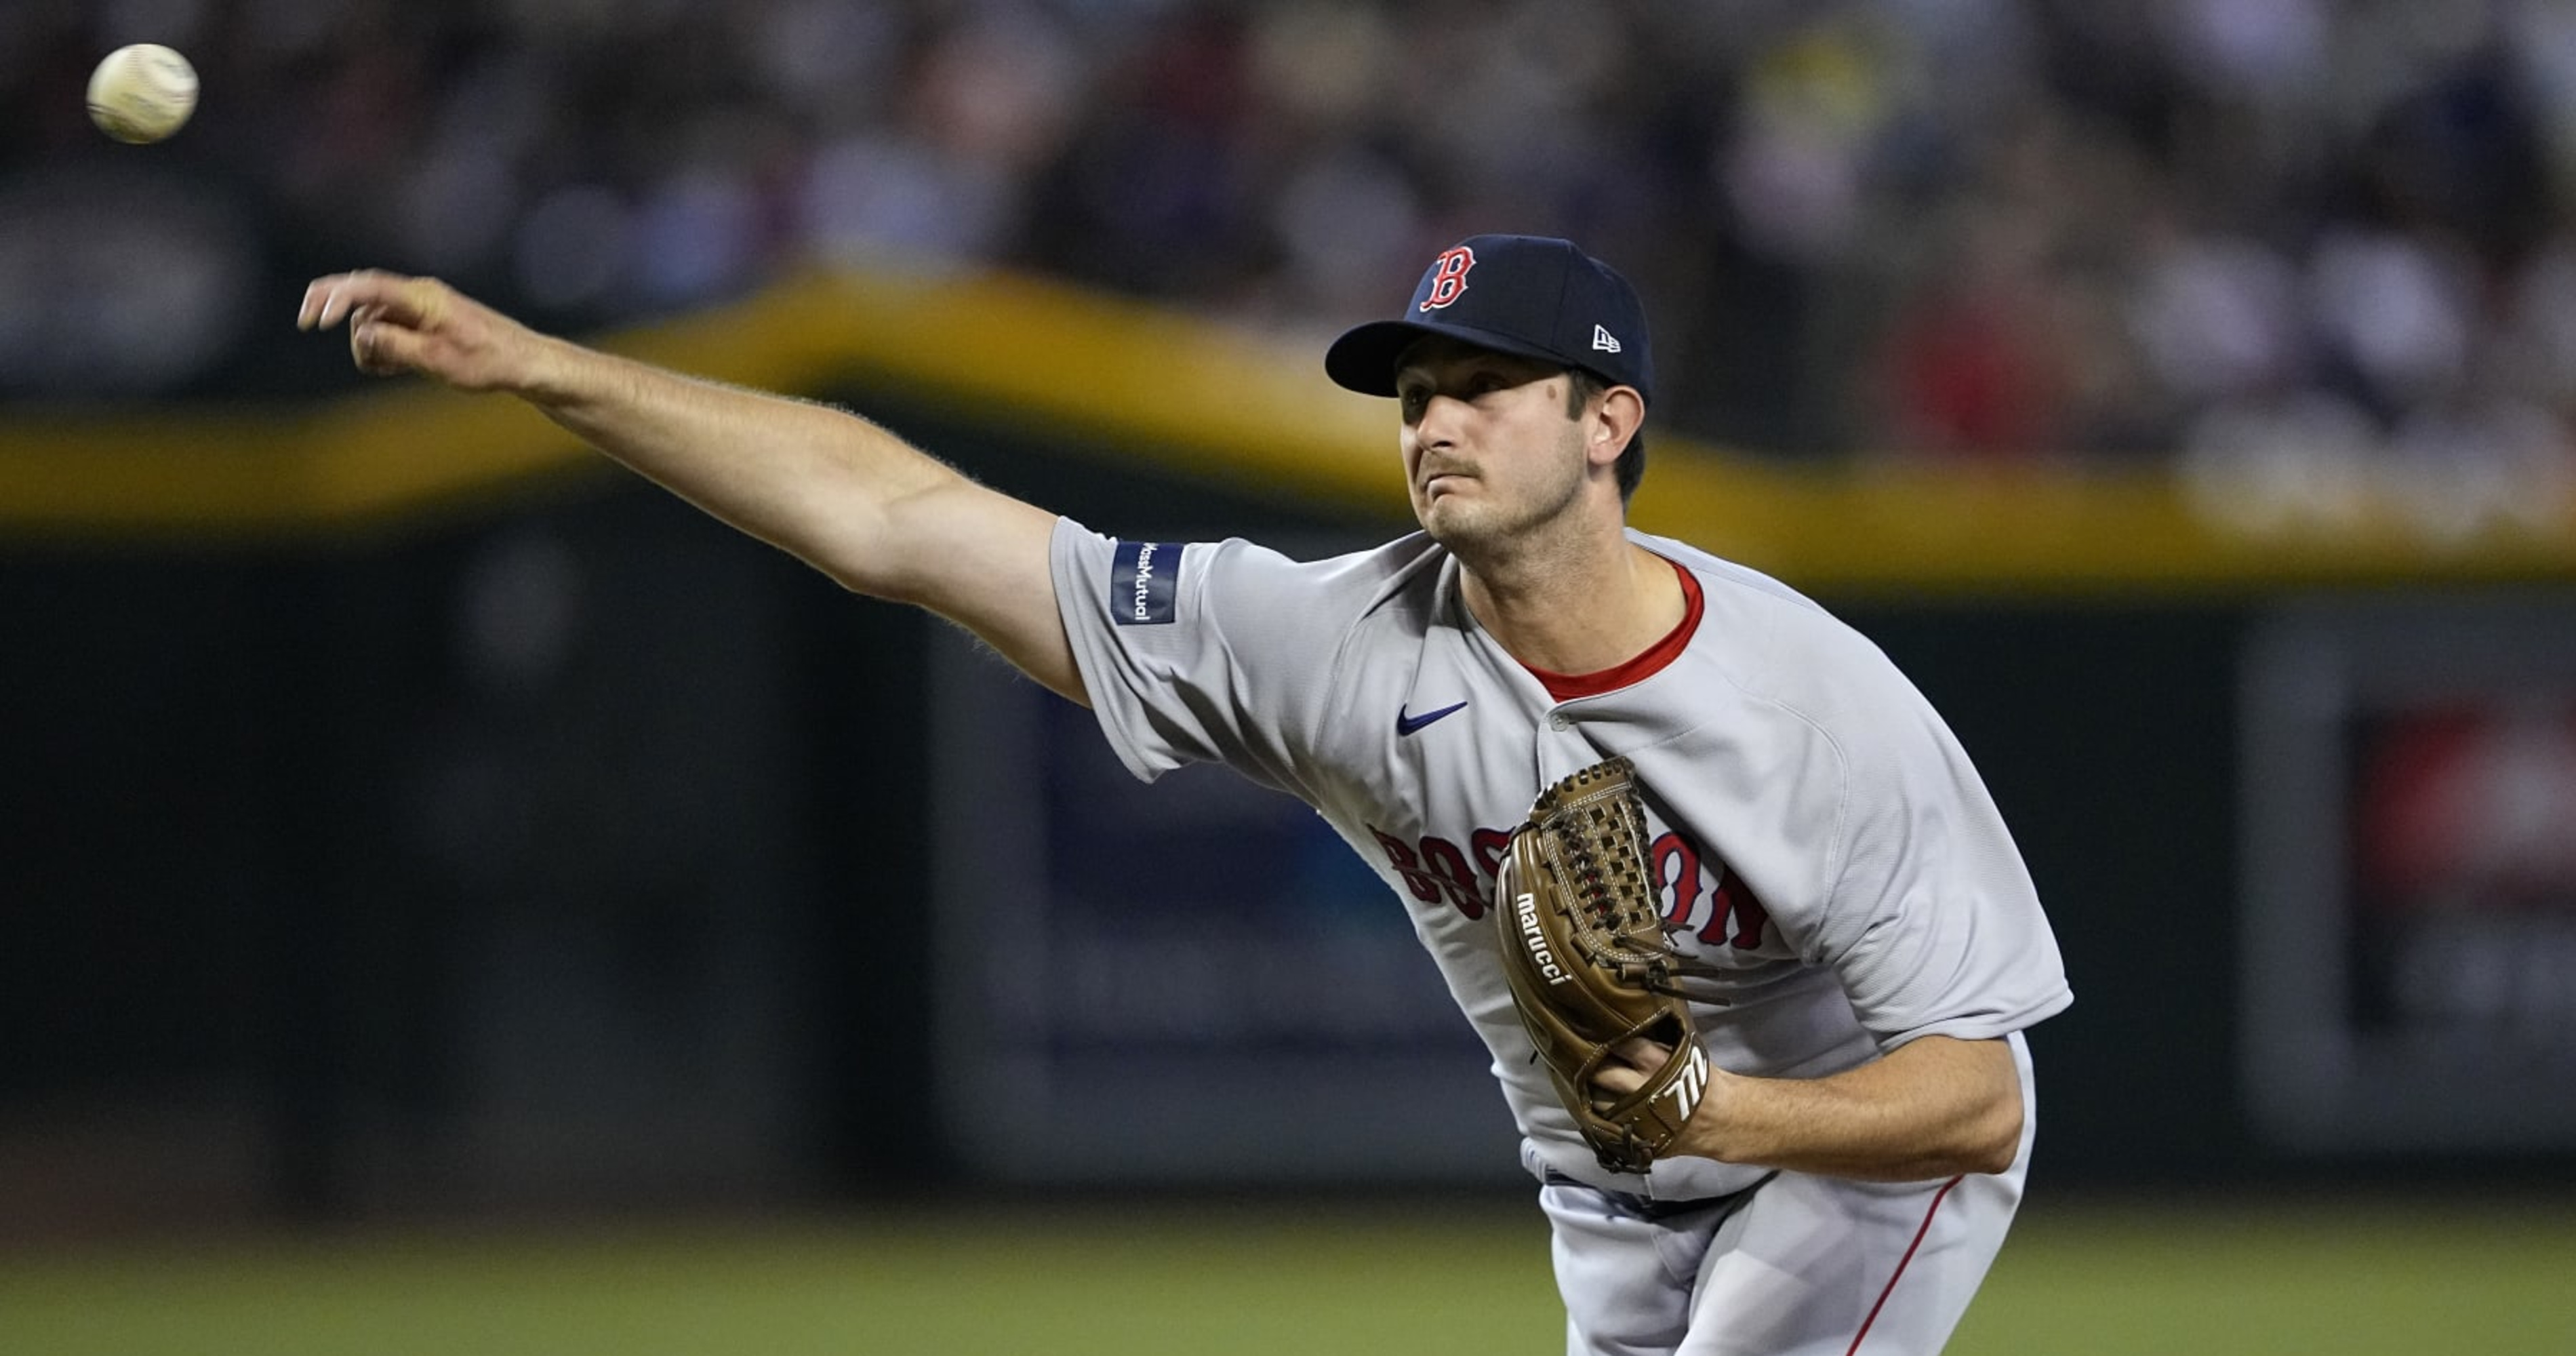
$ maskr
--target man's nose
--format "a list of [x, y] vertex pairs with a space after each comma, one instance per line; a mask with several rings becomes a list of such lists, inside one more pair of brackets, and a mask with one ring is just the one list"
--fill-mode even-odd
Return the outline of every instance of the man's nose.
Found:
[[1416, 422], [1417, 439], [1426, 446], [1446, 445], [1454, 441], [1460, 419], [1467, 407], [1463, 399], [1443, 394], [1433, 394], [1428, 397]]

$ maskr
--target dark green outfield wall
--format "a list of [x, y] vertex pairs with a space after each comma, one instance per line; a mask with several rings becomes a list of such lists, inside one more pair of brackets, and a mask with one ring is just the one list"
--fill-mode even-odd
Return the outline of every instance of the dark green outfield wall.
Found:
[[[922, 1110], [931, 994], [928, 920], [924, 618], [844, 594], [794, 563], [635, 483], [611, 479], [396, 535], [290, 547], [206, 549], [18, 545], [1, 552], [0, 855], [0, 1142], [201, 1124], [215, 1168], [250, 1182], [263, 1209], [591, 1198], [796, 1200], [894, 1190], [950, 1159]], [[2483, 1176], [2576, 1168], [2576, 1142], [2484, 1155], [2317, 1159], [2269, 1147], [2250, 1131], [2237, 1082], [2241, 916], [2237, 666], [2248, 627], [2275, 602], [1902, 597], [1825, 599], [1884, 646], [1947, 714], [2013, 823], [2060, 932], [2079, 1002], [2036, 1034], [2046, 1102], [2041, 1169], [2056, 1181], [2120, 1185], [2385, 1173]], [[1124, 535], [1164, 538], [1240, 533], [1329, 550], [1401, 525], [1333, 523], [1292, 508], [1076, 460], [923, 411], [893, 421], [995, 483]]]

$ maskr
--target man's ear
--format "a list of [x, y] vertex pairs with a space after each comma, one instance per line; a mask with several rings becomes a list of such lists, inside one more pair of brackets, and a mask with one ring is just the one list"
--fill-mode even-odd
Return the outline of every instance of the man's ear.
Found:
[[1594, 466], [1614, 465], [1642, 423], [1644, 412], [1643, 397], [1632, 387], [1619, 385], [1606, 390], [1588, 415], [1587, 460]]

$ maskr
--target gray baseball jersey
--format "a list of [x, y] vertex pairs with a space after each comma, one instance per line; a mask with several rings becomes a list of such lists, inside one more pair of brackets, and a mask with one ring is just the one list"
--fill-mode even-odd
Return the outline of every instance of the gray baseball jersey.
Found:
[[1305, 563], [1240, 540], [1179, 544], [1117, 541], [1063, 520], [1051, 543], [1058, 604], [1099, 722], [1126, 767], [1147, 780], [1188, 760], [1218, 760], [1312, 805], [1395, 891], [1465, 1014], [1483, 1038], [1536, 1167], [1591, 1186], [1672, 1201], [1722, 1196], [1760, 1179], [1760, 1170], [1686, 1156], [1659, 1161], [1643, 1178], [1605, 1172], [1557, 1100], [1511, 1005], [1488, 907], [1502, 845], [1541, 787], [1613, 754], [1632, 758], [1648, 802], [1654, 862], [1683, 946], [1726, 969], [1696, 1014], [1711, 1059], [1738, 1074], [1809, 1077], [1835, 1073], [1918, 1036], [2003, 1037], [2056, 1012], [2072, 1001], [2058, 951], [2019, 855], [1971, 762], [1927, 702], [1872, 643], [1780, 582], [1675, 541], [1632, 532], [1630, 539], [1676, 564], [1691, 614], [1666, 642], [1607, 674], [1543, 677], [1518, 663], [1476, 624], [1460, 598], [1458, 561], [1419, 532], [1365, 552]]

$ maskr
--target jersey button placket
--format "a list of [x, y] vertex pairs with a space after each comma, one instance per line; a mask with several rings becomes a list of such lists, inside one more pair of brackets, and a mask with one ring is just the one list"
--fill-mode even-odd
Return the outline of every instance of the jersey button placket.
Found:
[[1578, 714], [1558, 708], [1550, 710], [1534, 724], [1531, 734], [1532, 751], [1539, 779], [1544, 784], [1551, 783], [1596, 760], [1596, 756], [1584, 741], [1579, 729], [1581, 721]]

